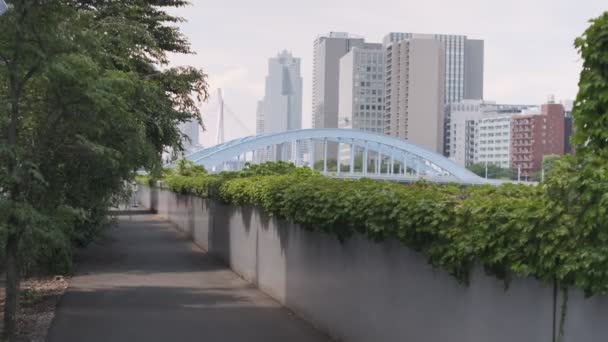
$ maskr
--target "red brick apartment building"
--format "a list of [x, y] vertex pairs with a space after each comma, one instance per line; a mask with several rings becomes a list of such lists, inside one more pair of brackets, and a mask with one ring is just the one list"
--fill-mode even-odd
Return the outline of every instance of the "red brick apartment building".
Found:
[[520, 170], [522, 179], [529, 180], [534, 172], [540, 170], [542, 165], [543, 156], [552, 154], [561, 155], [565, 154], [565, 112], [564, 108], [561, 104], [550, 103], [542, 105], [540, 115], [519, 115], [513, 116], [511, 126], [511, 166], [516, 170]]

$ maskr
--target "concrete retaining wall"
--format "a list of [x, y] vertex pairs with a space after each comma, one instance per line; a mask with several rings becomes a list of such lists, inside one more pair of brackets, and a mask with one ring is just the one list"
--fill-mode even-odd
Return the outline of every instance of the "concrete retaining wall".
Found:
[[[561, 295], [554, 292], [553, 286], [544, 287], [533, 279], [515, 279], [505, 292], [504, 283], [486, 275], [480, 270], [475, 272], [469, 287], [462, 286], [443, 271], [433, 269], [422, 256], [395, 242], [373, 243], [363, 237], [355, 237], [342, 244], [333, 236], [306, 231], [292, 224], [269, 217], [260, 210], [251, 206], [231, 207], [193, 196], [179, 195], [165, 189], [151, 189], [144, 187], [140, 193], [142, 204], [154, 209], [194, 239], [197, 244], [224, 260], [232, 269], [302, 317], [340, 341], [355, 342], [387, 341], [426, 342], [525, 342], [552, 341], [560, 317]], [[605, 342], [608, 338], [608, 300], [603, 298], [584, 299], [579, 291], [570, 291], [565, 342]]]

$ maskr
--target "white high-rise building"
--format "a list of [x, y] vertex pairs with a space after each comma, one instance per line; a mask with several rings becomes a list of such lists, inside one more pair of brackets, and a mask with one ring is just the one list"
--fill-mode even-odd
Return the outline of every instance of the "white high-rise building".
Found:
[[[273, 58], [270, 58], [268, 64], [268, 74], [265, 81], [265, 94], [264, 99], [258, 102], [256, 114], [256, 134], [280, 132], [302, 128], [302, 79], [300, 71], [300, 59], [294, 57], [290, 52], [284, 51]], [[260, 151], [258, 154], [261, 160], [275, 160], [278, 156], [279, 151]], [[282, 153], [287, 153], [284, 157], [290, 157], [291, 153], [291, 146], [284, 146]]]
[[345, 128], [358, 129], [380, 133], [384, 133], [384, 121], [385, 61], [384, 52], [381, 44], [370, 44], [365, 48], [355, 47], [340, 60], [339, 99], [339, 113], [338, 128]]
[[405, 139], [439, 153], [443, 152], [444, 119], [445, 65], [445, 49], [442, 43], [434, 39], [422, 38], [410, 38], [389, 43], [385, 45], [386, 53], [386, 65], [385, 124], [385, 133], [392, 136]]
[[495, 114], [487, 117], [483, 117], [477, 120], [476, 124], [475, 141], [476, 149], [475, 147], [474, 163], [490, 164], [498, 166], [502, 168], [510, 168], [511, 144], [511, 114]]
[[[387, 46], [392, 43], [412, 38], [423, 39], [431, 39], [436, 40], [442, 43], [445, 49], [445, 95], [444, 100], [446, 104], [455, 103], [465, 99], [483, 99], [484, 75], [484, 40], [469, 39], [466, 35], [432, 34], [425, 34], [398, 32], [388, 33], [383, 40], [384, 45]], [[444, 148], [444, 155], [450, 156], [450, 142], [451, 138], [449, 128], [451, 117], [450, 111], [446, 111], [445, 115]]]

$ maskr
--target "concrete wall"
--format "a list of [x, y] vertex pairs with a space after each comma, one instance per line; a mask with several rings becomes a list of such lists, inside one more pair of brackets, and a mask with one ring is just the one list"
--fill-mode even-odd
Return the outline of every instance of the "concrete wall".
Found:
[[[553, 286], [545, 287], [531, 279], [515, 279], [506, 292], [503, 283], [476, 271], [469, 287], [462, 286], [443, 271], [433, 269], [422, 256], [393, 241], [374, 243], [358, 236], [341, 245], [334, 236], [309, 232], [292, 224], [268, 217], [260, 210], [251, 206], [233, 207], [192, 196], [177, 195], [165, 189], [150, 189], [144, 187], [141, 192], [142, 203], [158, 209], [158, 214], [174, 222], [179, 229], [192, 236], [196, 243], [222, 259], [235, 271], [302, 317], [340, 341], [355, 342], [388, 341], [445, 342], [522, 342], [553, 341], [554, 318], [559, 321], [560, 296], [554, 297]], [[608, 333], [608, 301], [605, 297], [585, 300], [579, 291], [571, 291], [568, 311], [565, 342], [604, 342]]]

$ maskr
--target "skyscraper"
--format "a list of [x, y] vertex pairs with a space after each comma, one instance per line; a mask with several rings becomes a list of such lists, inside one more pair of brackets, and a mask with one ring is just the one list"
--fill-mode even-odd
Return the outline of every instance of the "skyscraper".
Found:
[[[444, 100], [446, 104], [458, 102], [464, 99], [483, 99], [484, 51], [484, 41], [470, 39], [464, 35], [430, 34], [405, 33], [401, 32], [393, 32], [384, 37], [383, 43], [386, 47], [392, 43], [412, 38], [437, 40], [442, 43], [445, 49], [445, 96]], [[450, 136], [449, 127], [451, 114], [447, 109], [445, 114], [444, 145], [444, 155], [450, 156]]]
[[273, 58], [270, 58], [268, 64], [268, 73], [265, 83], [265, 95], [263, 100], [258, 105], [257, 111], [258, 121], [256, 127], [259, 133], [265, 133], [278, 132], [297, 129], [301, 129], [302, 111], [302, 78], [300, 72], [300, 59], [293, 57], [291, 53], [284, 51]]
[[332, 32], [327, 35], [319, 36], [314, 43], [313, 77], [312, 110], [312, 126], [315, 128], [338, 128], [339, 94], [339, 79], [340, 59], [350, 51], [354, 47], [365, 47], [366, 44], [363, 38], [354, 36], [348, 33], [340, 32]]
[[[270, 58], [268, 64], [268, 74], [265, 81], [265, 94], [264, 99], [258, 102], [256, 114], [256, 134], [279, 132], [298, 129], [302, 128], [302, 79], [300, 71], [300, 59], [294, 57], [290, 52], [284, 51], [273, 58]], [[260, 156], [265, 160], [274, 160], [278, 151], [271, 151], [269, 155]], [[290, 147], [285, 145], [286, 153], [290, 154]]]
[[340, 59], [339, 82], [339, 117], [338, 128], [345, 128], [360, 129], [380, 133], [384, 133], [384, 102], [385, 80], [385, 56], [381, 44], [370, 44], [365, 48], [356, 47]]
[[403, 138], [439, 153], [443, 153], [445, 77], [445, 49], [442, 43], [433, 39], [421, 38], [409, 38], [407, 39], [386, 43], [386, 64], [385, 133], [395, 137]]
[[[366, 43], [364, 39], [344, 32], [333, 32], [319, 37], [314, 41], [313, 78], [312, 107], [312, 128], [338, 128], [339, 100], [340, 59], [354, 48], [373, 48], [378, 45]], [[336, 144], [330, 142], [328, 149], [328, 155], [330, 159], [336, 158], [337, 151]], [[316, 148], [317, 155], [314, 159], [319, 159], [321, 148]]]
[[182, 142], [184, 149], [184, 153], [188, 154], [193, 152], [200, 148], [201, 148], [199, 131], [200, 125], [197, 120], [190, 120], [190, 121], [180, 124], [179, 128], [184, 137], [183, 136]]

